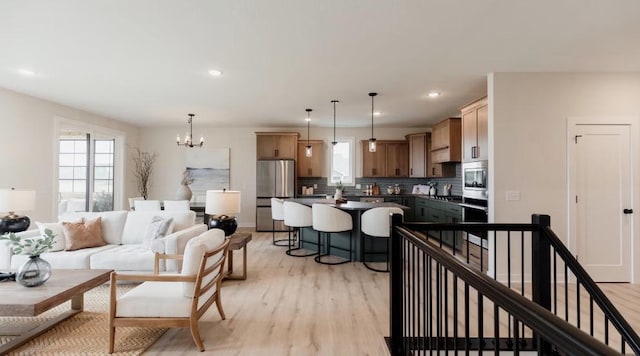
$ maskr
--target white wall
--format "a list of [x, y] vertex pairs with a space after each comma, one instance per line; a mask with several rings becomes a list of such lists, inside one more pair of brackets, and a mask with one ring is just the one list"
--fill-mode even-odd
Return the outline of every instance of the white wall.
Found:
[[[124, 132], [126, 145], [137, 145], [138, 128], [115, 120], [37, 98], [0, 88], [0, 142], [2, 149], [0, 156], [0, 189], [7, 189], [13, 187], [20, 189], [36, 189], [36, 211], [25, 213], [31, 218], [32, 224], [36, 221], [57, 221], [54, 192], [58, 172], [54, 164], [54, 153], [57, 142], [54, 127], [54, 117], [60, 117]], [[131, 179], [126, 179], [123, 199], [135, 193], [135, 182]], [[126, 173], [130, 168], [127, 155]]]
[[[490, 203], [490, 222], [530, 222], [531, 213], [541, 213], [550, 215], [553, 230], [566, 241], [568, 234], [567, 133], [567, 117], [597, 117], [634, 116], [640, 119], [640, 73], [495, 73], [489, 76], [490, 157], [490, 189], [493, 194]], [[638, 163], [638, 147], [631, 146], [634, 165], [634, 206], [638, 208], [638, 193], [640, 186]], [[640, 256], [640, 243], [638, 237], [638, 213], [634, 218], [634, 250], [636, 261]], [[505, 195], [507, 190], [520, 191], [521, 201], [505, 201]], [[639, 142], [638, 127], [632, 129], [632, 141]], [[635, 277], [640, 276], [640, 268], [636, 262]]]
[[[249, 227], [255, 226], [256, 190], [256, 139], [255, 132], [266, 131], [297, 132], [301, 133], [300, 139], [306, 140], [306, 126], [295, 129], [287, 128], [242, 128], [226, 127], [222, 128], [198, 126], [196, 122], [194, 126], [194, 137], [205, 136], [205, 147], [216, 148], [230, 148], [230, 189], [242, 191], [242, 200], [241, 213], [237, 216], [240, 226]], [[141, 132], [141, 146], [143, 150], [158, 154], [151, 181], [150, 199], [173, 199], [180, 182], [182, 173], [185, 167], [185, 150], [200, 149], [179, 147], [175, 144], [176, 134], [185, 132], [186, 124], [181, 126], [144, 128]], [[362, 156], [359, 141], [368, 139], [370, 135], [370, 128], [360, 128], [344, 129], [338, 128], [337, 133], [338, 137], [356, 137], [356, 175], [361, 177], [362, 165]], [[404, 139], [407, 133], [426, 132], [427, 128], [376, 128], [375, 133], [377, 139]], [[320, 139], [325, 141], [325, 172], [329, 172], [329, 151], [330, 143], [333, 139], [333, 128], [315, 128], [311, 126], [311, 139]]]

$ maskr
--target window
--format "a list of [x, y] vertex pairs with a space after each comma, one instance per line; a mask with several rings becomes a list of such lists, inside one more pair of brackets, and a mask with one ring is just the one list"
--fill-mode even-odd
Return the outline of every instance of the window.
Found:
[[59, 203], [59, 213], [78, 211], [110, 211], [114, 209], [114, 162], [115, 140], [111, 138], [105, 139], [92, 139], [90, 134], [78, 135], [60, 135], [59, 142], [59, 163], [58, 190], [60, 198]]
[[355, 169], [354, 171], [355, 156], [354, 151], [355, 143], [355, 138], [347, 138], [345, 139], [337, 139], [337, 144], [332, 147], [331, 164], [331, 173], [329, 179], [329, 185], [334, 185], [340, 181], [345, 185], [351, 185], [355, 184]]

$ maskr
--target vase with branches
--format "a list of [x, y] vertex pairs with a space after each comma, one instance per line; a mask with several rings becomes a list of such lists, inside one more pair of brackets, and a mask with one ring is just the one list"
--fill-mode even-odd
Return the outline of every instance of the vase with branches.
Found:
[[134, 163], [137, 188], [140, 195], [147, 199], [148, 195], [148, 190], [150, 182], [151, 175], [153, 171], [153, 166], [156, 158], [156, 154], [152, 152], [147, 152], [143, 151], [136, 147], [135, 152], [133, 158]]

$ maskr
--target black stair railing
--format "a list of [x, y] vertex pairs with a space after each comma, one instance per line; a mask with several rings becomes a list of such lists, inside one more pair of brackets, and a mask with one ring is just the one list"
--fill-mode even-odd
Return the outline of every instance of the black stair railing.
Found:
[[[549, 227], [549, 216], [533, 215], [532, 224], [458, 224], [404, 223], [397, 216], [392, 224], [391, 275], [391, 330], [390, 345], [394, 355], [410, 351], [417, 354], [426, 350], [477, 350], [495, 350], [496, 354], [503, 350], [510, 350], [517, 354], [522, 351], [534, 351], [540, 354], [573, 354], [575, 346], [566, 343], [585, 342], [583, 334], [588, 334], [589, 349], [593, 336], [625, 353], [627, 345], [635, 354], [640, 354], [638, 336]], [[487, 257], [481, 252], [470, 253], [470, 234], [481, 237], [492, 246], [493, 254]], [[553, 322], [547, 320], [542, 324], [517, 310], [524, 304], [526, 310], [536, 310], [541, 307], [556, 317]], [[594, 327], [598, 312], [605, 326]], [[508, 302], [493, 294], [496, 290], [508, 297]], [[545, 323], [553, 323], [552, 329], [539, 329]], [[580, 299], [585, 299], [582, 304], [590, 306], [587, 312], [581, 306]], [[501, 287], [487, 285], [486, 278]], [[481, 276], [469, 277], [469, 270]], [[558, 335], [572, 340], [556, 340]], [[605, 348], [606, 354], [611, 354], [611, 349]], [[500, 260], [495, 252], [501, 250]], [[522, 300], [537, 305], [532, 307]], [[489, 274], [482, 273], [489, 268]], [[601, 354], [596, 351], [587, 354]]]

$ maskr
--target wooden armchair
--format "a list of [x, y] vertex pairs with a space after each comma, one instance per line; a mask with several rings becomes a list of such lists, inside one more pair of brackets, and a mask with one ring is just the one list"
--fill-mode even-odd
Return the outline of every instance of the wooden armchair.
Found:
[[[111, 273], [109, 328], [109, 354], [114, 352], [115, 328], [119, 326], [166, 327], [189, 327], [194, 341], [201, 351], [205, 350], [198, 328], [198, 321], [214, 302], [221, 317], [225, 319], [220, 297], [220, 289], [229, 242], [225, 238], [223, 230], [212, 229], [188, 241], [184, 255], [172, 255], [156, 254], [154, 274], [144, 275], [120, 274], [115, 272]], [[157, 275], [160, 259], [183, 259], [182, 273], [171, 275]], [[117, 281], [140, 281], [144, 282], [117, 299], [116, 295]]]

